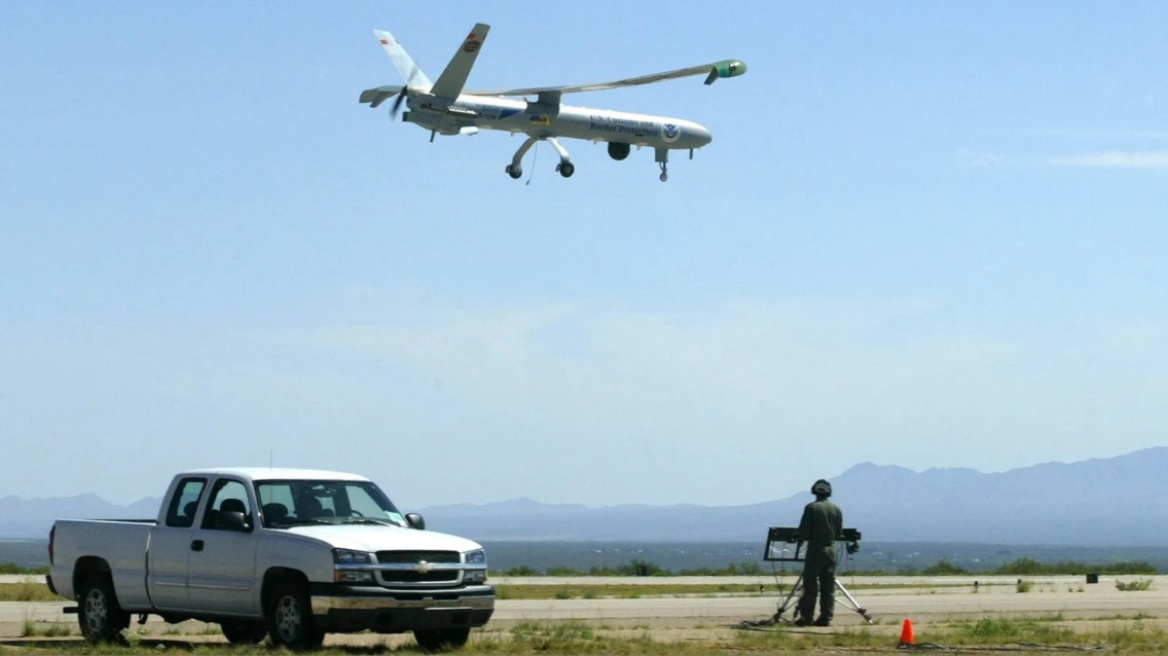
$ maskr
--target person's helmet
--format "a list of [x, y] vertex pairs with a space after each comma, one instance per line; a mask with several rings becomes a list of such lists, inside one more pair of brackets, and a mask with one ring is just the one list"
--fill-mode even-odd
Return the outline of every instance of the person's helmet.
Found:
[[823, 479], [818, 479], [813, 485], [811, 489], [811, 493], [818, 497], [830, 497], [832, 493], [831, 483]]

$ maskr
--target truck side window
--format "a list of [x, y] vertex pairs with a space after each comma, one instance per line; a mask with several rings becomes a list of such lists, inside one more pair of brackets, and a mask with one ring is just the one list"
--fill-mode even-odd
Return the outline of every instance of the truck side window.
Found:
[[166, 525], [170, 527], [177, 527], [184, 528], [193, 526], [198, 504], [206, 484], [206, 478], [185, 478], [178, 485], [169, 505], [166, 517]]
[[202, 528], [207, 529], [217, 529], [217, 517], [220, 512], [227, 511], [244, 513], [246, 525], [250, 529], [253, 525], [250, 504], [246, 488], [241, 482], [229, 479], [220, 479], [214, 486], [207, 509], [204, 513]]
[[288, 524], [289, 514], [295, 506], [290, 485], [285, 482], [264, 482], [256, 486], [257, 493], [265, 527], [274, 527]]

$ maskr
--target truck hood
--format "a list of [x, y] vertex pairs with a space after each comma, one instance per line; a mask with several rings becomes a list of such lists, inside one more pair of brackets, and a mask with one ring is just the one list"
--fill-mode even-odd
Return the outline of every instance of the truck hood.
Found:
[[288, 533], [304, 536], [329, 544], [334, 548], [373, 552], [387, 550], [418, 550], [467, 552], [483, 548], [478, 543], [461, 537], [438, 532], [391, 526], [350, 525], [314, 525], [296, 526], [285, 529]]

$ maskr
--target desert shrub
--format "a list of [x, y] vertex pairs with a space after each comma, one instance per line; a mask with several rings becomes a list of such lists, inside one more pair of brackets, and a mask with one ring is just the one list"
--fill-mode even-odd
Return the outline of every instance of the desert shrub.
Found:
[[969, 574], [969, 570], [953, 564], [943, 559], [937, 563], [927, 567], [922, 570], [923, 574], [929, 576], [964, 575]]
[[1131, 582], [1116, 581], [1116, 588], [1120, 591], [1145, 591], [1150, 589], [1153, 581], [1150, 579], [1140, 579], [1142, 580], [1130, 581]]

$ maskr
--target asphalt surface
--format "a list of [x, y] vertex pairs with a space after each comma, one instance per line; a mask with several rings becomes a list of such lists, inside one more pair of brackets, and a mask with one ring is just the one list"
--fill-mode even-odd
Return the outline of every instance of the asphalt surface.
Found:
[[[1102, 577], [1097, 584], [1086, 584], [1084, 577], [1029, 578], [1030, 591], [1020, 592], [1013, 577], [884, 577], [841, 579], [859, 604], [879, 626], [894, 631], [905, 617], [920, 625], [986, 617], [1059, 617], [1068, 621], [1121, 622], [1137, 618], [1158, 626], [1168, 624], [1168, 576]], [[602, 589], [594, 599], [499, 600], [488, 629], [504, 630], [520, 621], [583, 621], [612, 626], [648, 626], [650, 630], [705, 626], [730, 627], [740, 622], [770, 618], [784, 599], [796, 577], [787, 576], [781, 593], [773, 577], [660, 577], [599, 579], [592, 577], [574, 578], [494, 578], [494, 584], [522, 583], [532, 585], [595, 584], [659, 584], [682, 583], [763, 585], [763, 593], [735, 594], [714, 593], [680, 596], [605, 597]], [[76, 616], [63, 613], [69, 602], [0, 602], [0, 637], [17, 637], [27, 621], [47, 626], [58, 623], [76, 625]], [[849, 610], [847, 597], [838, 593], [835, 627], [859, 627], [868, 623], [859, 613]], [[1115, 580], [1126, 582], [1153, 579], [1149, 591], [1120, 591]], [[145, 629], [156, 634], [171, 628], [152, 615]], [[182, 633], [207, 634], [202, 623], [191, 622], [180, 625]], [[885, 586], [871, 590], [863, 586], [874, 584]]]

